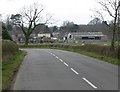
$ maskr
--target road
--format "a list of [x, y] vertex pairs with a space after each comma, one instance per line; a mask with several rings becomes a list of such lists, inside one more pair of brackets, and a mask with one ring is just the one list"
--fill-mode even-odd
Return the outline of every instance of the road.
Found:
[[118, 67], [109, 63], [99, 60], [83, 55], [67, 51], [58, 50], [48, 49], [22, 49], [24, 50], [28, 52], [28, 53], [24, 59], [18, 74], [14, 85], [14, 90], [118, 90]]

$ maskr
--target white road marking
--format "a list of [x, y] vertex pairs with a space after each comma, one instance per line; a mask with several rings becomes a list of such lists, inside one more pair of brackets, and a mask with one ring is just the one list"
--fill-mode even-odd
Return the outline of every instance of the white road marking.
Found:
[[70, 68], [74, 73], [78, 75], [79, 73], [72, 68]]
[[68, 66], [68, 64], [64, 62], [65, 65]]
[[81, 78], [85, 81], [95, 89], [96, 89], [98, 88], [85, 78]]
[[55, 56], [57, 55], [53, 54], [51, 55]]
[[[98, 88], [85, 78], [81, 78], [85, 81], [91, 86], [95, 89], [96, 89]], [[51, 54], [54, 56], [62, 62], [64, 61], [61, 59], [59, 59], [60, 58], [55, 55], [56, 54], [50, 53]], [[79, 73], [72, 68], [70, 68], [74, 73], [78, 75]], [[64, 62], [65, 65], [68, 66], [70, 66], [68, 64]]]
[[56, 56], [57, 60], [58, 59], [60, 58]]
[[62, 62], [64, 61], [61, 59], [59, 59], [59, 57], [54, 54], [50, 52], [49, 53], [54, 56], [58, 59]]
[[50, 52], [49, 52], [52, 56], [54, 54]]
[[62, 62], [64, 61], [62, 59], [58, 59]]

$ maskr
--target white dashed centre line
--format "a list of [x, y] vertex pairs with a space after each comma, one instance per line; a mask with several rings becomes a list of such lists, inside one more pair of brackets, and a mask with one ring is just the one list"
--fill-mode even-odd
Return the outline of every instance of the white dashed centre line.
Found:
[[70, 68], [74, 73], [78, 75], [79, 73], [72, 68]]
[[68, 66], [68, 64], [64, 62], [65, 65]]
[[98, 88], [85, 78], [81, 78], [85, 81], [95, 89], [96, 89]]
[[54, 56], [55, 56], [55, 54], [51, 54]]
[[[81, 78], [85, 81], [91, 86], [95, 89], [96, 89], [98, 88], [85, 78]], [[62, 61], [64, 60], [60, 59], [59, 58], [59, 57], [52, 53], [49, 53], [54, 56], [62, 62], [67, 66], [70, 66], [66, 63]], [[72, 68], [70, 68], [74, 73], [78, 75], [79, 73]]]
[[62, 59], [58, 59], [62, 62], [64, 61]]
[[56, 56], [57, 60], [58, 59], [60, 58]]

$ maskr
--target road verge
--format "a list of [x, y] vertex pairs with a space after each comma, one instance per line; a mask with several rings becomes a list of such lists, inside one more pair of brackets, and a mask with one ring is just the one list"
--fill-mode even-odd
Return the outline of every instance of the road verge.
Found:
[[26, 52], [24, 51], [19, 50], [21, 51], [16, 52], [16, 54], [12, 56], [11, 56], [7, 59], [4, 61], [2, 61], [2, 90], [9, 90], [11, 87], [13, 83], [14, 79], [14, 78], [16, 75], [22, 62], [24, 57], [26, 54]]
[[120, 65], [119, 61], [120, 62], [119, 56], [118, 58], [118, 54], [119, 50], [118, 52], [117, 49], [120, 50], [120, 48], [117, 48], [116, 51], [111, 51], [108, 46], [104, 46], [92, 45], [88, 44], [83, 46], [66, 45], [62, 44], [40, 44], [38, 45], [30, 45], [26, 46], [22, 45], [19, 45], [20, 48], [45, 48], [54, 49], [58, 49], [63, 50], [70, 51], [86, 55], [100, 60], [111, 63], [115, 65]]

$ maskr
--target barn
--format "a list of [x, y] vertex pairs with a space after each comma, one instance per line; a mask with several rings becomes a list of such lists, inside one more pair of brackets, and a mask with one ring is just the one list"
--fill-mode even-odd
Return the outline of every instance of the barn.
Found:
[[76, 42], [89, 41], [107, 41], [108, 40], [107, 35], [105, 35], [101, 32], [74, 32], [70, 33], [66, 33], [64, 37], [63, 38], [64, 42]]

